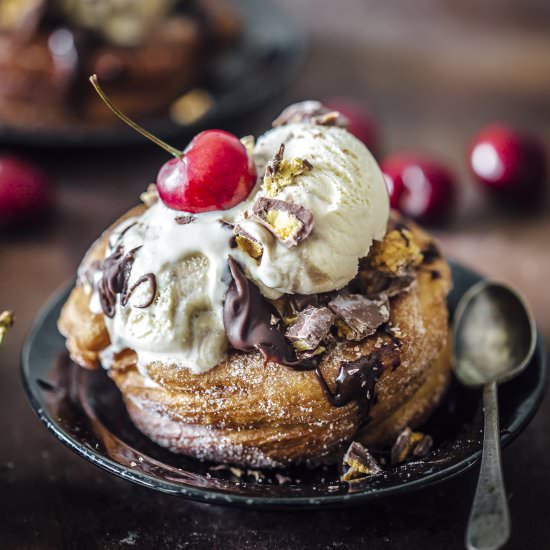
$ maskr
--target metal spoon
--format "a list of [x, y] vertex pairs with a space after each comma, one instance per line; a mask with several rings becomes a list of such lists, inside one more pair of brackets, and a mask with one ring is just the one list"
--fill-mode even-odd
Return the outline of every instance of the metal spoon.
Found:
[[483, 280], [468, 290], [459, 302], [455, 314], [453, 346], [453, 369], [460, 381], [469, 386], [483, 386], [484, 434], [481, 468], [465, 539], [466, 547], [470, 550], [486, 550], [500, 548], [510, 537], [510, 520], [501, 467], [497, 384], [509, 380], [519, 374], [527, 365], [534, 352], [536, 341], [536, 331], [534, 319], [529, 308], [521, 297], [512, 289], [505, 285]]

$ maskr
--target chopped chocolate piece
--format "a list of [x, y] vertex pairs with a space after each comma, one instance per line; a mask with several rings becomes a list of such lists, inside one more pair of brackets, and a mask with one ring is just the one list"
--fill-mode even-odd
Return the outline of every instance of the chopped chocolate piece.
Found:
[[392, 465], [400, 464], [410, 457], [422, 458], [428, 455], [433, 444], [433, 440], [431, 437], [420, 432], [413, 432], [408, 426], [399, 434], [391, 450], [390, 459]]
[[258, 259], [262, 257], [263, 253], [263, 248], [262, 244], [239, 225], [237, 224], [233, 229], [235, 236], [235, 243], [238, 248], [242, 250], [254, 259]]
[[277, 173], [280, 167], [281, 163], [283, 159], [285, 148], [285, 144], [281, 143], [277, 152], [275, 152], [273, 156], [268, 163], [265, 170], [265, 176], [271, 176]]
[[415, 276], [411, 273], [404, 274], [399, 276], [393, 276], [379, 271], [366, 269], [358, 274], [357, 278], [353, 283], [352, 288], [357, 287], [361, 293], [372, 299], [379, 299], [384, 296], [390, 298], [402, 293], [408, 291], [412, 288], [416, 281]]
[[294, 183], [295, 178], [311, 170], [313, 166], [308, 160], [304, 159], [296, 158], [289, 160], [283, 159], [285, 147], [282, 143], [279, 149], [268, 163], [266, 167], [262, 188], [269, 197], [276, 197], [282, 189]]
[[175, 217], [174, 220], [177, 224], [182, 225], [186, 225], [191, 223], [195, 221], [195, 216], [191, 215], [182, 215]]
[[265, 197], [261, 197], [257, 199], [252, 208], [252, 216], [267, 228], [284, 244], [289, 248], [297, 245], [309, 236], [313, 228], [314, 222], [313, 216], [311, 212], [302, 206], [282, 200], [273, 199]]
[[276, 472], [275, 477], [276, 480], [279, 485], [284, 485], [288, 484], [292, 482], [292, 478]]
[[384, 297], [378, 300], [371, 300], [360, 294], [351, 294], [349, 295], [340, 295], [329, 302], [328, 307], [344, 322], [338, 325], [339, 327], [340, 336], [348, 340], [361, 340], [375, 333], [378, 327], [389, 320], [389, 301]]
[[424, 435], [424, 437], [418, 442], [414, 448], [412, 453], [413, 457], [418, 458], [425, 458], [430, 452], [433, 446], [433, 438], [429, 435]]
[[310, 295], [298, 294], [290, 295], [288, 298], [290, 304], [294, 311], [300, 311], [309, 306], [319, 307], [326, 305], [338, 294], [334, 291]]
[[362, 480], [370, 476], [379, 474], [383, 471], [374, 457], [369, 453], [368, 449], [354, 440], [350, 445], [345, 454], [343, 460], [343, 468], [344, 472], [341, 477], [341, 481], [354, 482]]
[[286, 332], [286, 336], [293, 344], [296, 350], [302, 352], [313, 350], [317, 348], [323, 339], [327, 336], [333, 321], [333, 313], [326, 307], [317, 308], [310, 306], [298, 314], [297, 319]]
[[273, 127], [277, 127], [289, 124], [298, 123], [306, 123], [335, 126], [346, 128], [349, 123], [348, 119], [339, 112], [330, 110], [321, 103], [313, 100], [309, 100], [293, 104], [284, 109], [278, 117], [272, 123]]

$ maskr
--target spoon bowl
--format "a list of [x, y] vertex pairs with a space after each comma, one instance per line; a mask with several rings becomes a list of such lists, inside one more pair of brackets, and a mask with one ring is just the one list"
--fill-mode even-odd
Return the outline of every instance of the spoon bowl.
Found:
[[501, 383], [509, 380], [516, 376], [527, 366], [536, 346], [536, 328], [534, 318], [528, 306], [520, 295], [507, 285], [489, 281], [481, 281], [466, 292], [460, 302], [455, 313], [453, 348], [453, 368], [456, 375], [463, 384], [470, 386], [479, 386], [494, 382]]

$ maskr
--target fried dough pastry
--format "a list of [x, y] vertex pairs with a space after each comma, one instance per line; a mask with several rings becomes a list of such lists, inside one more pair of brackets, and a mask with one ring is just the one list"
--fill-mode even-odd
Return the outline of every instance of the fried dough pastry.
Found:
[[[152, 361], [138, 370], [135, 351], [127, 349], [115, 355], [109, 374], [120, 390], [130, 416], [138, 428], [151, 439], [170, 450], [200, 459], [257, 467], [272, 467], [306, 462], [311, 464], [333, 461], [340, 450], [352, 440], [378, 446], [389, 445], [405, 426], [415, 427], [427, 417], [440, 400], [449, 381], [450, 361], [446, 297], [451, 285], [449, 267], [437, 253], [431, 238], [417, 227], [393, 218], [385, 239], [375, 245], [361, 266], [356, 282], [376, 286], [376, 275], [401, 276], [407, 265], [415, 267], [408, 272], [409, 286], [390, 295], [389, 322], [361, 341], [351, 341], [335, 336], [316, 370], [299, 371], [264, 359], [260, 352], [230, 351], [224, 361], [204, 374], [192, 374], [189, 370]], [[84, 284], [79, 284], [72, 292], [61, 314], [58, 327], [67, 338], [67, 346], [75, 362], [87, 368], [97, 367], [100, 352], [109, 344], [109, 337], [101, 315], [94, 315], [88, 310], [89, 297]], [[354, 400], [336, 407], [330, 399], [338, 390], [338, 377], [343, 363], [375, 357], [377, 372], [369, 404]], [[103, 256], [110, 229], [93, 246], [85, 259], [83, 268]]]

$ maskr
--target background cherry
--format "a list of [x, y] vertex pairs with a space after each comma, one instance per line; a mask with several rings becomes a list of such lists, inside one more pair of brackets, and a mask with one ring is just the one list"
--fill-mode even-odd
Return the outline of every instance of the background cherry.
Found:
[[339, 112], [347, 118], [349, 122], [348, 131], [364, 143], [374, 156], [377, 156], [379, 143], [377, 125], [375, 120], [368, 110], [362, 103], [355, 99], [340, 97], [334, 97], [323, 100], [323, 104], [328, 108]]
[[406, 152], [393, 154], [385, 158], [380, 165], [384, 175], [390, 196], [390, 204], [407, 216], [420, 222], [434, 223], [446, 220], [450, 214], [455, 193], [455, 185], [452, 173], [442, 164], [436, 160], [424, 155]]
[[542, 144], [535, 138], [523, 132], [501, 124], [495, 124], [483, 128], [474, 138], [470, 147], [468, 157], [469, 166], [476, 180], [495, 195], [505, 199], [510, 199], [524, 201], [532, 201], [538, 199], [544, 191], [547, 173], [546, 157]]
[[53, 201], [53, 189], [49, 178], [37, 167], [29, 161], [10, 155], [1, 155], [0, 160], [0, 227], [19, 225], [24, 222], [35, 221], [43, 215], [51, 208]]

